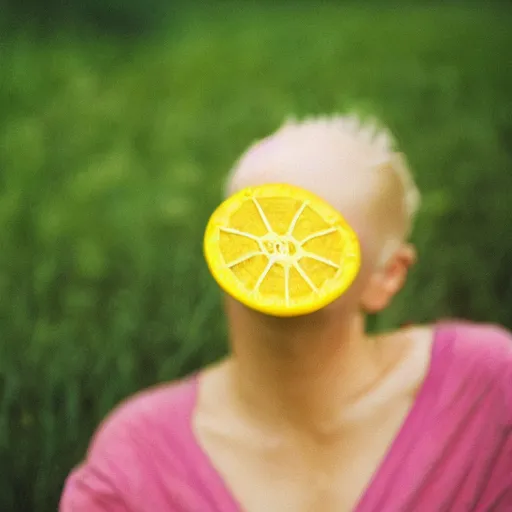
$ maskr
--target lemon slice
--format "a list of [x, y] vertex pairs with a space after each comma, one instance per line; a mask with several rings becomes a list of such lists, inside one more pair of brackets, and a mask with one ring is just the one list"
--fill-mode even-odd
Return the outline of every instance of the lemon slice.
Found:
[[306, 190], [286, 184], [269, 184], [245, 189], [225, 200], [212, 215], [206, 229], [204, 241], [205, 257], [210, 271], [220, 287], [237, 300], [250, 308], [269, 315], [281, 317], [299, 316], [317, 311], [343, 294], [355, 279], [360, 267], [360, 245], [355, 233], [337, 210], [320, 198]]

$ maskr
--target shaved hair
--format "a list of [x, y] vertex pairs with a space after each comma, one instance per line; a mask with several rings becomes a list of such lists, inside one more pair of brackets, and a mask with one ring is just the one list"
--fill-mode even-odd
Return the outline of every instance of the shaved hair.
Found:
[[350, 181], [364, 183], [364, 201], [371, 204], [371, 220], [377, 223], [383, 239], [379, 249], [379, 260], [385, 261], [411, 231], [414, 219], [420, 205], [420, 194], [404, 156], [396, 148], [395, 139], [389, 130], [374, 120], [364, 122], [355, 115], [306, 118], [302, 121], [290, 120], [284, 123], [276, 132], [252, 145], [240, 158], [229, 174], [226, 186], [226, 195], [230, 195], [244, 187], [258, 184], [282, 182], [302, 186], [322, 196], [343, 214], [343, 192], [347, 198], [357, 194], [349, 186]]

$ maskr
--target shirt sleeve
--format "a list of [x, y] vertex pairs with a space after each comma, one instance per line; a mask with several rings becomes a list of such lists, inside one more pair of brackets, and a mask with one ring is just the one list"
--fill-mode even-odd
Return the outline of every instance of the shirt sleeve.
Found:
[[497, 369], [497, 376], [500, 380], [501, 395], [503, 398], [500, 402], [502, 419], [499, 423], [502, 427], [500, 434], [501, 443], [495, 464], [496, 473], [495, 480], [500, 483], [496, 487], [496, 492], [490, 496], [489, 500], [485, 505], [485, 510], [494, 510], [499, 511], [512, 510], [512, 333], [506, 329], [500, 326], [492, 326], [489, 333], [492, 338], [501, 349], [499, 353], [501, 365]]
[[501, 380], [501, 385], [503, 400], [503, 414], [505, 415], [506, 427], [506, 432], [512, 435], [512, 332], [500, 326], [494, 325], [488, 328], [489, 337], [494, 340], [497, 346], [501, 348], [498, 354], [501, 363], [501, 367], [497, 369], [498, 376]]
[[132, 510], [124, 500], [121, 492], [117, 489], [113, 480], [107, 475], [88, 465], [84, 465], [71, 474], [66, 483], [59, 507], [59, 512], [131, 512]]
[[59, 512], [207, 512], [212, 509], [211, 499], [200, 478], [192, 476], [189, 468], [191, 463], [186, 459], [186, 450], [179, 434], [178, 418], [184, 415], [178, 405], [170, 407], [165, 404], [174, 403], [169, 397], [168, 391], [152, 390], [131, 398], [114, 410], [98, 429], [91, 442], [86, 456], [82, 464], [73, 470], [65, 483], [59, 506]]
[[506, 420], [503, 437], [504, 437], [503, 456], [505, 460], [504, 465], [504, 485], [501, 493], [496, 499], [491, 510], [501, 510], [503, 506], [503, 510], [512, 510], [512, 334], [510, 331], [500, 328], [497, 333], [503, 337], [505, 348], [505, 354], [506, 367], [503, 373], [505, 378], [503, 382], [504, 388], [504, 412]]
[[91, 443], [88, 453], [84, 462], [71, 473], [65, 484], [59, 507], [59, 512], [131, 512], [137, 508], [136, 500], [140, 466], [137, 451], [130, 434], [130, 430], [124, 422], [121, 414], [114, 414], [98, 431]]

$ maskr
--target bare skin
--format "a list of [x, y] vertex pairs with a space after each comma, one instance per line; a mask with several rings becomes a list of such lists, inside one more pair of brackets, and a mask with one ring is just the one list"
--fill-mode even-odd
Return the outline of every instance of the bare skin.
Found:
[[357, 371], [345, 364], [349, 351], [355, 355], [360, 350], [353, 347], [337, 347], [333, 339], [323, 347], [321, 359], [311, 358], [311, 351], [297, 352], [283, 356], [292, 364], [279, 366], [259, 350], [244, 350], [249, 344], [237, 346], [237, 355], [207, 370], [202, 377], [194, 425], [199, 442], [245, 511], [341, 512], [354, 510], [399, 431], [428, 370], [432, 337], [430, 328], [412, 328], [381, 336], [362, 340], [367, 349], [356, 356], [363, 366]]

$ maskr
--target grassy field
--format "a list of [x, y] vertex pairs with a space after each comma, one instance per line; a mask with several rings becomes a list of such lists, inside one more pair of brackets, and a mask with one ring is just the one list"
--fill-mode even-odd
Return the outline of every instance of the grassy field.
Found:
[[425, 200], [414, 238], [421, 258], [407, 287], [387, 313], [372, 321], [373, 328], [384, 328], [406, 320], [431, 321], [440, 316], [463, 316], [512, 326], [512, 238], [508, 235], [512, 216], [512, 68], [508, 57], [512, 43], [510, 11], [496, 8], [423, 6], [377, 9], [334, 5], [257, 6], [241, 9], [240, 3], [179, 14], [166, 35], [135, 42], [118, 37], [73, 35], [64, 31], [39, 39], [29, 32], [8, 37], [0, 47], [2, 78], [0, 89], [0, 246], [0, 400], [0, 511], [54, 512], [65, 474], [78, 462], [98, 421], [121, 399], [143, 387], [183, 375], [221, 356], [225, 350], [225, 331], [220, 312], [219, 293], [204, 265], [200, 244], [206, 220], [220, 199], [222, 180], [238, 155], [250, 142], [276, 128], [286, 116], [354, 110], [379, 116], [394, 129], [417, 175]]

